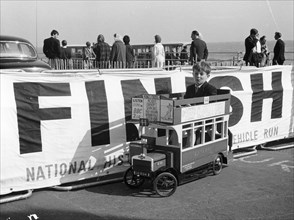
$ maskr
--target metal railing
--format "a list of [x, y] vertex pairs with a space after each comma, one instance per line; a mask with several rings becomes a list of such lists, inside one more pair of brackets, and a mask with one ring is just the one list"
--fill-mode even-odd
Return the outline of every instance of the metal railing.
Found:
[[[86, 60], [82, 58], [75, 58], [67, 60], [58, 59], [50, 60], [46, 58], [42, 59], [42, 60], [50, 65], [54, 69], [62, 70], [65, 69], [113, 69], [136, 68], [152, 68], [152, 64], [149, 52], [147, 53], [136, 55], [134, 62], [125, 63], [127, 62], [96, 61], [95, 59]], [[238, 66], [243, 65], [243, 52], [210, 52], [207, 61], [211, 66]], [[172, 55], [167, 53], [165, 64], [165, 68], [169, 69], [168, 67], [181, 65], [181, 66], [189, 64], [189, 59], [180, 59], [180, 54], [174, 54]], [[284, 64], [294, 64], [294, 52], [285, 52], [286, 59]], [[266, 65], [272, 65], [272, 57], [269, 57], [269, 63]], [[187, 53], [187, 54], [189, 58], [189, 53]]]

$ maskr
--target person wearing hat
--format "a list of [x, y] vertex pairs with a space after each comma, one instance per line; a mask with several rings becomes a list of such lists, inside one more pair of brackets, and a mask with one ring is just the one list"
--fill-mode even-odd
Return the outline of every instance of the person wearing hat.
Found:
[[243, 58], [243, 61], [244, 59], [246, 65], [254, 65], [253, 56], [253, 49], [255, 48], [258, 41], [258, 30], [254, 28], [253, 27], [250, 31], [250, 35], [245, 39], [245, 54]]
[[275, 37], [276, 43], [274, 47], [274, 50], [273, 65], [283, 65], [283, 64], [285, 60], [284, 51], [285, 53], [285, 44], [281, 37], [282, 36], [280, 32], [275, 32], [274, 39]]
[[122, 39], [121, 35], [116, 33], [115, 35], [114, 33], [114, 39], [115, 41], [112, 46], [110, 56], [110, 61], [111, 61], [114, 68], [125, 68], [126, 64], [126, 47], [122, 40]]
[[163, 45], [161, 43], [161, 37], [159, 35], [155, 35], [155, 44], [153, 48], [152, 49], [152, 67], [163, 68], [165, 61], [165, 53]]

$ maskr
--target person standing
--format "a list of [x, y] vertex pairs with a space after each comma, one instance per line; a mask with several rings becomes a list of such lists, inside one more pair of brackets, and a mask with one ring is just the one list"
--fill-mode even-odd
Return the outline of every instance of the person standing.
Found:
[[135, 56], [134, 53], [132, 46], [130, 44], [130, 37], [127, 35], [126, 34], [123, 38], [124, 44], [125, 42], [126, 50], [126, 62], [127, 68], [132, 68], [133, 66]]
[[275, 32], [274, 39], [275, 37], [276, 43], [274, 47], [274, 50], [273, 65], [283, 65], [283, 64], [285, 60], [285, 55], [284, 57], [285, 49], [285, 44], [281, 37], [282, 36], [280, 32]]
[[185, 44], [180, 54], [180, 60], [182, 65], [186, 63], [188, 60], [188, 59], [187, 44], [186, 46]]
[[267, 46], [266, 41], [266, 37], [265, 35], [260, 38], [261, 50], [262, 58], [261, 63], [261, 67], [263, 67], [269, 65], [269, 55], [270, 53]]
[[96, 57], [96, 55], [93, 50], [91, 46], [91, 44], [88, 40], [86, 43], [86, 46], [84, 54], [84, 65], [86, 69], [91, 69], [93, 66], [93, 61]]
[[[204, 60], [193, 65], [192, 71], [193, 77], [195, 83], [191, 85], [186, 88], [186, 92], [184, 96], [184, 99], [209, 96], [217, 95], [217, 88], [207, 82], [210, 76], [211, 70], [211, 69], [210, 65], [206, 62]], [[200, 144], [203, 130], [197, 129], [195, 131], [195, 144]], [[210, 126], [205, 126], [205, 138], [211, 138], [212, 136], [212, 127]], [[188, 137], [187, 140], [189, 141], [188, 146], [191, 146], [191, 140], [189, 136], [192, 134], [187, 133]], [[219, 129], [218, 126], [217, 129]]]
[[192, 30], [191, 36], [192, 40], [190, 50], [190, 61], [192, 64], [196, 62], [200, 62], [202, 60], [207, 60], [208, 56], [208, 49], [205, 41], [200, 38], [200, 35], [198, 31], [194, 30], [193, 32]]
[[114, 38], [115, 42], [113, 43], [110, 56], [110, 61], [111, 61], [114, 68], [125, 68], [126, 60], [126, 47], [124, 43], [123, 43], [120, 35], [118, 34], [114, 34]]
[[97, 42], [94, 47], [93, 50], [96, 55], [97, 67], [100, 68], [109, 68], [110, 52], [111, 51], [110, 48], [109, 44], [105, 42], [105, 39], [103, 35], [101, 34], [99, 34], [97, 38]]
[[260, 67], [261, 65], [263, 55], [262, 54], [261, 47], [261, 43], [259, 39], [259, 34], [256, 35], [257, 42], [256, 40], [256, 45], [252, 50], [252, 65], [257, 66], [255, 67]]
[[60, 48], [60, 42], [58, 39], [59, 34], [58, 31], [54, 30], [52, 30], [51, 33], [51, 37], [44, 40], [43, 51], [43, 52], [49, 60], [49, 65], [50, 65], [52, 69], [59, 69]]
[[151, 54], [152, 64], [153, 67], [162, 68], [163, 68], [165, 61], [165, 53], [164, 48], [161, 42], [161, 37], [159, 35], [155, 35], [155, 44], [151, 50]]
[[246, 66], [251, 65], [249, 66], [254, 65], [253, 56], [253, 49], [255, 48], [258, 41], [258, 30], [254, 28], [253, 27], [250, 31], [250, 35], [245, 39], [245, 54], [243, 58], [243, 59], [245, 62]]
[[67, 47], [67, 42], [66, 40], [62, 40], [61, 45], [62, 43], [62, 47], [60, 49], [61, 69], [72, 69], [72, 62], [71, 57], [72, 59], [71, 49]]

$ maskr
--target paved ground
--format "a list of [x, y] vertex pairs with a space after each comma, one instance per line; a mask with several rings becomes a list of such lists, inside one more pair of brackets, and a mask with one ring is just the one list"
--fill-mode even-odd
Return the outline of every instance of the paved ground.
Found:
[[278, 151], [270, 151], [258, 150], [258, 154], [231, 160], [229, 166], [223, 170], [219, 176], [208, 176], [180, 186], [172, 197], [164, 198], [158, 198], [149, 189], [131, 190], [122, 183], [116, 183], [93, 187], [75, 191], [63, 192], [46, 189], [35, 191], [30, 199], [1, 204], [1, 220], [31, 219], [48, 220], [61, 220], [116, 219], [225, 219], [263, 219], [270, 220], [281, 219], [294, 220], [294, 158], [294, 149]]

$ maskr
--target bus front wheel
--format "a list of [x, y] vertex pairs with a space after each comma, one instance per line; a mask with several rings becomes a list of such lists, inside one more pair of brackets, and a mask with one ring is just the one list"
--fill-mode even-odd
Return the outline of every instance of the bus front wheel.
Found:
[[124, 183], [130, 188], [137, 188], [139, 187], [143, 184], [145, 179], [142, 177], [138, 175], [135, 175], [131, 166], [125, 173], [124, 176]]
[[159, 196], [166, 197], [171, 196], [176, 190], [178, 183], [176, 177], [172, 174], [168, 172], [162, 172], [164, 173], [160, 173], [155, 179], [153, 183], [154, 189]]

